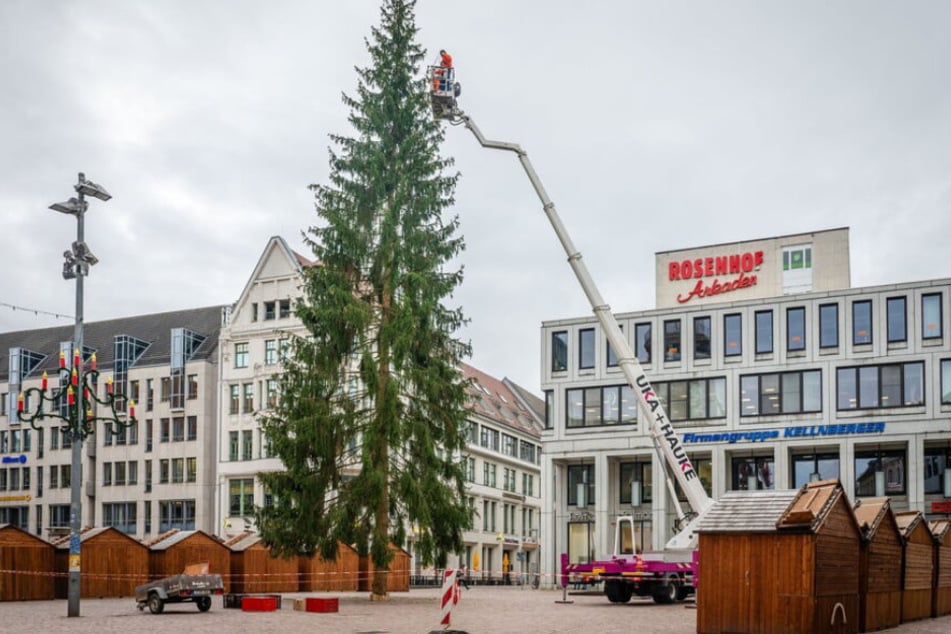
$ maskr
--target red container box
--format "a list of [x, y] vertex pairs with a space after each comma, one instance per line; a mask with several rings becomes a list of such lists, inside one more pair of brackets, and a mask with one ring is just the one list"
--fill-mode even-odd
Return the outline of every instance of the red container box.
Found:
[[241, 609], [245, 612], [268, 612], [277, 610], [277, 598], [273, 596], [244, 596], [241, 601]]
[[306, 598], [306, 611], [311, 612], [328, 613], [333, 612], [335, 613], [339, 611], [339, 598]]

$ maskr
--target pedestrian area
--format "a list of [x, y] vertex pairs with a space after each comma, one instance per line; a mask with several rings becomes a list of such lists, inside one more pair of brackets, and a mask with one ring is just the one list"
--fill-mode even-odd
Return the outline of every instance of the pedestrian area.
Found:
[[[0, 603], [0, 632], [34, 632], [79, 634], [177, 632], [193, 634], [219, 634], [239, 631], [245, 634], [260, 632], [342, 634], [423, 634], [444, 629], [439, 623], [441, 610], [440, 589], [428, 588], [393, 594], [388, 602], [370, 602], [365, 593], [282, 594], [282, 608], [274, 612], [244, 612], [234, 609], [224, 609], [222, 597], [216, 597], [210, 612], [200, 613], [193, 604], [168, 605], [164, 614], [155, 615], [137, 610], [133, 599], [82, 599], [80, 606], [81, 617], [68, 618], [66, 600]], [[561, 591], [512, 587], [473, 586], [471, 590], [462, 590], [459, 602], [452, 609], [451, 629], [475, 634], [490, 633], [506, 634], [547, 633], [585, 634], [640, 633], [691, 633], [696, 631], [696, 609], [692, 603], [657, 605], [650, 601], [636, 599], [627, 604], [613, 604], [596, 592], [569, 593], [566, 598], [573, 603], [560, 603], [564, 595]], [[293, 599], [305, 596], [339, 597], [338, 613], [307, 613], [293, 610]], [[904, 625], [887, 631], [905, 634], [948, 634], [951, 630], [951, 616]]]

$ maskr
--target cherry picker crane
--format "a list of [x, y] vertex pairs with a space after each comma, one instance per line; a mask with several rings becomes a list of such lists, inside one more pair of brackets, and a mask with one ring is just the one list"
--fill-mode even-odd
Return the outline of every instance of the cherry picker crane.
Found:
[[[635, 546], [634, 518], [629, 516], [617, 518], [613, 554], [607, 560], [571, 564], [562, 555], [562, 585], [571, 573], [604, 580], [604, 592], [610, 601], [621, 603], [629, 601], [633, 595], [652, 597], [656, 603], [668, 603], [684, 598], [693, 591], [697, 565], [695, 528], [700, 519], [714, 503], [707, 494], [678, 434], [672, 425], [661, 402], [621, 330], [609, 306], [602, 298], [579, 252], [575, 247], [525, 151], [518, 144], [487, 139], [470, 116], [458, 108], [459, 84], [445, 81], [442, 67], [433, 66], [428, 69], [434, 118], [468, 128], [484, 148], [513, 152], [520, 161], [567, 256], [568, 262], [581, 286], [604, 333], [618, 358], [618, 364], [638, 400], [653, 440], [654, 449], [665, 469], [667, 484], [683, 528], [668, 541], [665, 550], [656, 553], [642, 552]], [[671, 474], [687, 498], [691, 511], [685, 514], [679, 503]]]

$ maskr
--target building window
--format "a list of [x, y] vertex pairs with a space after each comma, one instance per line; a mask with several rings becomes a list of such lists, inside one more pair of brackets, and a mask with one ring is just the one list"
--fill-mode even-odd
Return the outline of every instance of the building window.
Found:
[[725, 398], [726, 378], [719, 378], [699, 379], [654, 383], [653, 387], [670, 420], [675, 422], [689, 420], [703, 420], [717, 418], [722, 418], [726, 417]]
[[872, 304], [871, 300], [854, 301], [852, 305], [853, 329], [853, 345], [860, 345], [872, 343]]
[[69, 527], [70, 525], [70, 504], [51, 504], [49, 507], [50, 527], [58, 528]]
[[265, 350], [264, 361], [265, 365], [273, 365], [277, 363], [278, 359], [278, 343], [276, 339], [270, 339], [265, 341]]
[[197, 416], [192, 415], [187, 417], [187, 441], [193, 441], [197, 439]]
[[161, 459], [159, 462], [159, 484], [166, 484], [169, 482], [170, 460], [168, 459]]
[[800, 351], [805, 350], [806, 346], [805, 319], [805, 308], [801, 307], [797, 307], [787, 309], [787, 351]]
[[291, 303], [290, 299], [284, 299], [279, 301], [279, 317], [282, 319], [288, 318], [291, 313]]
[[243, 383], [243, 394], [242, 409], [244, 413], [253, 413], [254, 409], [253, 403], [254, 391], [254, 387], [253, 383]]
[[755, 350], [756, 354], [765, 354], [773, 352], [773, 312], [770, 310], [755, 312]]
[[551, 372], [559, 372], [567, 370], [568, 333], [565, 331], [552, 332], [551, 341]]
[[731, 490], [737, 491], [746, 490], [771, 490], [775, 488], [774, 467], [774, 461], [772, 456], [751, 456], [747, 457], [733, 456], [732, 461], [732, 477]]
[[906, 297], [891, 297], [886, 299], [886, 323], [887, 339], [888, 343], [904, 342], [907, 341], [906, 307]]
[[247, 368], [249, 360], [249, 342], [241, 342], [234, 345], [234, 368]]
[[922, 339], [939, 339], [943, 337], [942, 297], [940, 293], [922, 295]]
[[821, 370], [803, 371], [740, 376], [740, 408], [741, 416], [756, 416], [818, 412], [822, 412], [821, 377]]
[[254, 482], [253, 478], [246, 479], [233, 479], [229, 480], [229, 514], [233, 517], [249, 517], [253, 514], [254, 508], [253, 496]]
[[253, 430], [243, 430], [241, 442], [242, 442], [242, 460], [247, 461], [253, 459]]
[[894, 364], [839, 368], [837, 372], [837, 410], [892, 408], [924, 405], [924, 362], [910, 362], [902, 364]]
[[724, 356], [726, 357], [742, 355], [742, 318], [741, 314], [730, 314], [724, 316]]
[[833, 348], [838, 346], [838, 304], [825, 304], [819, 306], [819, 344], [820, 348]]
[[518, 441], [515, 437], [502, 433], [502, 454], [508, 456], [513, 457], [517, 457], [518, 453]]
[[595, 473], [593, 464], [585, 465], [568, 465], [568, 489], [567, 502], [569, 506], [575, 506], [579, 507], [592, 506], [595, 501]]
[[951, 404], [951, 360], [947, 359], [941, 360], [941, 404]]
[[924, 463], [922, 467], [924, 478], [924, 490], [925, 494], [944, 494], [944, 472], [951, 468], [951, 447], [943, 446], [945, 447], [926, 447], [924, 451]]
[[652, 356], [651, 333], [651, 323], [642, 323], [635, 326], [635, 354], [639, 362], [643, 364], [650, 364]]
[[591, 388], [571, 389], [566, 390], [567, 415], [566, 426], [570, 428], [625, 424], [632, 424], [636, 423], [637, 407], [636, 397], [628, 385], [617, 385]]
[[694, 359], [698, 360], [711, 359], [711, 344], [712, 334], [711, 319], [708, 315], [703, 317], [695, 317], [693, 321], [694, 333]]
[[163, 500], [159, 502], [159, 531], [164, 532], [176, 528], [183, 530], [194, 530], [195, 526], [195, 500]]
[[[628, 462], [619, 464], [619, 504], [633, 506], [652, 502], [652, 470], [650, 462]], [[641, 498], [637, 501], [632, 496], [635, 491], [639, 492]]]
[[183, 417], [175, 417], [172, 422], [172, 441], [177, 442], [182, 442], [185, 438], [185, 422]]
[[[605, 337], [606, 341], [606, 351], [607, 367], [618, 367], [618, 359], [616, 353], [613, 349], [609, 341], [607, 341], [607, 337]], [[618, 327], [620, 332], [623, 338], [623, 326], [619, 325]]]
[[234, 384], [229, 386], [229, 414], [234, 415], [238, 414], [240, 410], [240, 385]]
[[579, 369], [589, 369], [594, 368], [595, 362], [595, 332], [593, 328], [579, 330]]
[[121, 503], [104, 503], [102, 507], [103, 515], [102, 523], [104, 527], [113, 527], [127, 534], [135, 534], [137, 521], [137, 504], [134, 502], [125, 502]]
[[467, 481], [475, 483], [476, 473], [476, 459], [472, 457], [465, 457], [465, 464]]
[[809, 482], [822, 480], [840, 478], [839, 455], [833, 452], [817, 452], [815, 453], [792, 455], [792, 479], [794, 488], [799, 488]]
[[483, 465], [483, 485], [490, 487], [496, 487], [497, 479], [497, 466], [487, 461], [485, 461]]
[[875, 497], [903, 495], [906, 493], [905, 454], [904, 450], [876, 450], [856, 451], [855, 456], [855, 497]]
[[664, 361], [681, 361], [681, 324], [680, 320], [666, 320], [664, 323]]
[[272, 409], [277, 407], [278, 403], [278, 383], [277, 379], [268, 379], [265, 383], [266, 387], [266, 400], [267, 408]]
[[481, 434], [480, 443], [482, 447], [496, 451], [499, 451], [500, 445], [500, 432], [485, 426], [481, 427]]
[[257, 322], [258, 320], [258, 304], [256, 303], [252, 303], [251, 306], [251, 321], [253, 322]]
[[229, 461], [237, 461], [239, 453], [239, 435], [237, 431], [230, 431], [229, 434]]
[[276, 301], [269, 301], [264, 303], [264, 320], [274, 320], [276, 317]]
[[553, 429], [554, 403], [554, 392], [551, 390], [545, 390], [545, 429]]

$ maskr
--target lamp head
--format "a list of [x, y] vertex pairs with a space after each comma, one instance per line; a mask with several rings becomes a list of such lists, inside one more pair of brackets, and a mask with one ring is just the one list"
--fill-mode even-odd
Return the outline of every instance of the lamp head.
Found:
[[87, 180], [83, 180], [75, 186], [76, 191], [88, 196], [92, 196], [103, 201], [107, 201], [111, 199], [111, 195], [102, 186]]
[[88, 205], [85, 201], [81, 204], [77, 198], [73, 197], [64, 202], [56, 203], [49, 206], [49, 209], [69, 215], [78, 215], [86, 211]]

